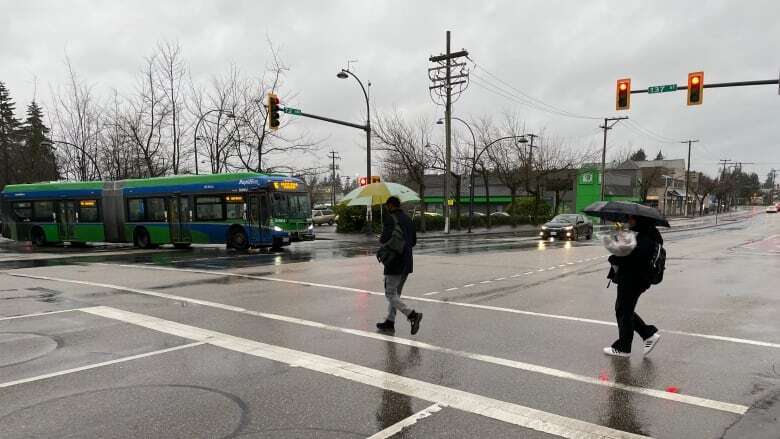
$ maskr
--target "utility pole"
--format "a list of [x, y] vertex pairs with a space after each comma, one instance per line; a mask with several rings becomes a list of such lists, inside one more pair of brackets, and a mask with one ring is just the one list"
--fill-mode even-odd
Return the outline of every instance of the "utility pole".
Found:
[[336, 169], [337, 171], [336, 159], [342, 160], [336, 151], [330, 150], [329, 156], [332, 162], [330, 166], [332, 174], [331, 189], [331, 208], [334, 208], [336, 205]]
[[773, 195], [775, 188], [776, 170], [772, 169], [770, 172], [772, 176], [771, 181], [770, 179], [771, 183], [769, 189], [769, 204], [772, 205], [773, 203]]
[[[603, 146], [601, 166], [601, 184], [600, 201], [604, 201], [605, 197], [605, 183], [606, 179], [605, 168], [606, 153], [607, 137], [607, 132], [616, 124], [621, 120], [625, 120], [629, 118], [626, 116], [622, 116], [624, 117], [606, 118], [604, 120], [604, 126], [598, 126], [604, 130], [603, 139]], [[609, 122], [614, 122], [610, 125]]]
[[[528, 186], [526, 187], [530, 187], [530, 173], [532, 169], [533, 165], [533, 149], [539, 147], [534, 145], [534, 139], [540, 136], [533, 134], [524, 134], [523, 137], [530, 137], [529, 148], [529, 162], [527, 168], [527, 176], [526, 178]], [[536, 203], [533, 210], [536, 212]], [[539, 195], [537, 190], [537, 192], [537, 198]]]
[[[465, 68], [465, 62], [458, 62], [458, 58], [469, 56], [467, 50], [451, 53], [450, 31], [446, 31], [446, 53], [429, 57], [429, 61], [439, 65], [428, 69], [429, 77], [433, 84], [429, 87], [429, 91], [436, 94], [442, 100], [445, 107], [445, 164], [443, 190], [444, 190], [443, 209], [445, 223], [444, 228], [444, 234], [450, 234], [449, 188], [449, 181], [451, 174], [451, 110], [453, 99], [453, 86], [460, 86], [456, 98], [464, 91], [467, 84], [468, 72]], [[459, 73], [453, 76], [452, 69], [460, 67]]]
[[690, 139], [689, 140], [680, 142], [681, 143], [688, 143], [688, 156], [686, 176], [685, 183], [685, 215], [688, 216], [689, 212], [689, 185], [691, 162], [691, 147], [692, 143], [698, 143], [699, 141], [698, 139], [694, 140]]

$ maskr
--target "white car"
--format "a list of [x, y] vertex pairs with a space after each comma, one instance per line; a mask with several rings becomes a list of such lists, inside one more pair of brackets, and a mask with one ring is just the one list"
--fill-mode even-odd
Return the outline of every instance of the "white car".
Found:
[[778, 213], [778, 207], [773, 205], [771, 205], [766, 208], [766, 213]]

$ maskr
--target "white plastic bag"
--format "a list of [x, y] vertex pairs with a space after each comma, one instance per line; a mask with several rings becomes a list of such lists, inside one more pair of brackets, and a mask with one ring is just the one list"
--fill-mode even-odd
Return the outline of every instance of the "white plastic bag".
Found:
[[602, 242], [605, 248], [612, 254], [620, 257], [629, 255], [633, 251], [637, 244], [635, 232], [628, 230], [619, 230], [614, 233], [610, 233], [602, 235]]

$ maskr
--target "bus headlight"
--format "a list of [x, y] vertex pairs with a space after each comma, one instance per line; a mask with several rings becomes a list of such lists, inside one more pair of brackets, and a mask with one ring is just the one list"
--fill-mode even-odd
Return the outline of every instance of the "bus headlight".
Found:
[[281, 227], [277, 226], [273, 226], [273, 230], [276, 232], [281, 232], [284, 230]]

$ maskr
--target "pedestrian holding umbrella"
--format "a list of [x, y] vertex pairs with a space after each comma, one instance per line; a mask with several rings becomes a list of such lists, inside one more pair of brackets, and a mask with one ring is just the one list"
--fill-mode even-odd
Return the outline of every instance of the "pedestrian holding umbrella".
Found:
[[[628, 240], [618, 237], [605, 240], [605, 246], [613, 253], [609, 258], [611, 268], [607, 277], [617, 285], [617, 296], [615, 306], [615, 311], [619, 334], [619, 338], [612, 345], [602, 349], [606, 355], [618, 357], [630, 357], [634, 330], [644, 339], [644, 355], [648, 355], [653, 350], [660, 338], [660, 334], [655, 326], [646, 324], [635, 311], [639, 296], [653, 285], [661, 282], [665, 263], [665, 254], [662, 237], [656, 227], [657, 225], [669, 227], [669, 223], [656, 209], [635, 203], [618, 201], [595, 202], [584, 209], [584, 213], [612, 221], [626, 223], [635, 235]], [[618, 235], [627, 233], [619, 230]]]

